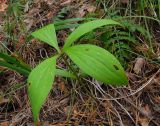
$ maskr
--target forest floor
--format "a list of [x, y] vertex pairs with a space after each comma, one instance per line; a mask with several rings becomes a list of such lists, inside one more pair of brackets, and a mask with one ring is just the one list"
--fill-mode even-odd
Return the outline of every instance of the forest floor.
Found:
[[[84, 84], [87, 86], [82, 86], [75, 80], [68, 79], [61, 77], [56, 77], [52, 90], [41, 110], [39, 118], [40, 122], [38, 125], [47, 126], [65, 126], [69, 125], [74, 126], [160, 126], [160, 42], [160, 7], [152, 8], [148, 5], [143, 8], [138, 7], [140, 0], [131, 1], [133, 0], [59, 0], [0, 0], [0, 53], [6, 53], [23, 61], [33, 68], [47, 57], [54, 54], [55, 50], [48, 45], [30, 37], [30, 33], [48, 24], [69, 19], [74, 19], [73, 21], [63, 25], [61, 29], [57, 31], [58, 42], [60, 46], [64, 44], [64, 41], [69, 33], [75, 29], [79, 25], [87, 20], [77, 21], [81, 18], [109, 18], [117, 20], [117, 19], [126, 26], [126, 29], [115, 29], [106, 28], [89, 33], [78, 41], [80, 43], [89, 43], [98, 45], [113, 53], [119, 60], [124, 68], [129, 79], [129, 86], [115, 87], [103, 84], [91, 78], [84, 78]], [[27, 80], [28, 78], [14, 71], [0, 66], [0, 126], [33, 126], [33, 119], [26, 86]], [[67, 67], [62, 63], [57, 64], [63, 68]]]

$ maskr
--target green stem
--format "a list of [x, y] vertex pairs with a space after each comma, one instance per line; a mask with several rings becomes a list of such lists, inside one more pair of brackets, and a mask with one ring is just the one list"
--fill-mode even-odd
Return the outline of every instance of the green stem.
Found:
[[[78, 81], [81, 85], [81, 86], [85, 88], [83, 89], [87, 92], [88, 91], [85, 87], [85, 84], [82, 82], [81, 77], [79, 77], [75, 70], [68, 62], [64, 55], [62, 55], [62, 58], [66, 64], [73, 73]], [[74, 90], [76, 87], [77, 86], [74, 86]], [[78, 87], [78, 89], [79, 89], [79, 88]]]
[[75, 70], [74, 69], [68, 62], [64, 55], [62, 55], [62, 59], [63, 59], [65, 63], [73, 73], [76, 77], [76, 78], [79, 82], [79, 78]]

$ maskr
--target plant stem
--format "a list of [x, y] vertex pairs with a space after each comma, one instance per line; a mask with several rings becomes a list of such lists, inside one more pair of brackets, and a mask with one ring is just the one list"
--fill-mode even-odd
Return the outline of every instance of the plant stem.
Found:
[[[66, 64], [73, 73], [78, 81], [81, 85], [81, 86], [85, 87], [84, 83], [82, 82], [81, 77], [80, 78], [74, 69], [68, 62], [64, 55], [62, 55], [62, 58]], [[85, 88], [83, 89], [87, 91], [85, 92], [89, 91]], [[76, 88], [75, 86], [74, 88]]]
[[77, 80], [80, 81], [78, 76], [76, 72], [73, 67], [69, 64], [65, 56], [63, 55], [62, 54], [62, 59], [63, 59], [65, 63], [73, 73], [76, 77]]

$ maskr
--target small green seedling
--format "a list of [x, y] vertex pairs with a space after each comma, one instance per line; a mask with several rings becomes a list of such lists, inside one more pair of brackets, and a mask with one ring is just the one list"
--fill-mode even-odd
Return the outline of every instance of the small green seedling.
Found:
[[94, 45], [86, 44], [75, 45], [71, 46], [73, 43], [85, 34], [99, 27], [107, 25], [118, 25], [122, 26], [117, 22], [112, 20], [106, 19], [99, 19], [97, 20], [91, 21], [83, 24], [73, 31], [66, 40], [64, 45], [62, 49], [59, 48], [57, 41], [55, 29], [54, 24], [50, 24], [32, 33], [33, 36], [50, 45], [56, 49], [58, 53], [54, 56], [45, 60], [32, 70], [28, 78], [28, 90], [30, 102], [32, 109], [35, 124], [37, 122], [40, 109], [44, 103], [46, 98], [50, 91], [51, 90], [55, 75], [62, 75], [62, 76], [74, 78], [76, 76], [75, 75], [66, 71], [58, 69], [56, 69], [56, 59], [64, 54], [68, 55], [69, 57], [83, 72], [99, 81], [116, 86], [120, 86], [128, 84], [128, 80], [122, 67], [118, 60], [110, 53], [104, 49]]

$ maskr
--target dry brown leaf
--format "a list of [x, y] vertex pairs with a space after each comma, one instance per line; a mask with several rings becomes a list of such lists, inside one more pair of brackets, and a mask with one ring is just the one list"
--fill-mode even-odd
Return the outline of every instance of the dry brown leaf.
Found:
[[[7, 69], [8, 68], [2, 67], [0, 67], [0, 71], [3, 71]], [[0, 60], [2, 60], [1, 57]], [[0, 47], [1, 47], [1, 46], [0, 45]], [[1, 104], [1, 103], [0, 102], [0, 104]]]
[[120, 0], [121, 3], [125, 4], [129, 4], [129, 0]]
[[41, 126], [41, 124], [39, 120], [36, 125], [37, 126]]
[[141, 108], [141, 110], [143, 114], [144, 115], [148, 117], [151, 117], [152, 113], [151, 114], [151, 110], [148, 104], [145, 105], [145, 106]]
[[59, 104], [66, 106], [69, 100], [69, 98], [65, 98], [59, 102], [61, 103]]
[[95, 6], [89, 6], [87, 9], [87, 11], [91, 13], [94, 12], [95, 12], [96, 8]]
[[59, 5], [63, 6], [66, 5], [71, 4], [72, 0], [66, 0]]
[[29, 1], [25, 4], [24, 8], [24, 12], [28, 12], [29, 10]]
[[145, 44], [143, 44], [141, 45], [135, 46], [135, 48], [138, 52], [142, 52], [147, 53], [149, 51], [149, 47]]
[[0, 96], [0, 104], [6, 103], [9, 102], [9, 99], [6, 99]]
[[157, 103], [160, 104], [160, 96], [158, 96], [154, 98]]
[[40, 0], [33, 0], [34, 3], [40, 3], [42, 1]]
[[49, 126], [49, 121], [45, 121], [43, 124], [43, 126]]
[[94, 12], [95, 12], [96, 8], [95, 6], [88, 4], [84, 4], [79, 10], [77, 14], [77, 17], [84, 17], [87, 12], [91, 13]]
[[135, 65], [133, 69], [136, 74], [137, 74], [141, 73], [142, 69], [143, 68], [145, 64], [145, 60], [142, 58], [137, 58]]
[[137, 81], [137, 78], [135, 74], [128, 72], [126, 72], [127, 77], [134, 82], [135, 81]]
[[9, 124], [7, 120], [6, 122], [4, 122], [0, 123], [0, 126], [9, 126]]
[[56, 2], [53, 0], [44, 0], [44, 2], [45, 2], [49, 5], [51, 5]]
[[139, 122], [141, 125], [142, 126], [149, 126], [149, 119], [145, 118], [141, 118], [140, 117]]
[[16, 48], [17, 50], [22, 47], [22, 46], [25, 42], [25, 36], [21, 35], [19, 38], [17, 43], [16, 44]]
[[0, 12], [3, 12], [7, 9], [8, 5], [4, 2], [3, 2], [1, 3], [0, 4]]
[[28, 19], [30, 18], [24, 20], [24, 23], [26, 23], [26, 26], [27, 30], [31, 30], [30, 29], [33, 25], [34, 24], [34, 20], [32, 19]]
[[154, 78], [154, 82], [156, 83], [160, 83], [160, 74], [156, 74], [158, 75]]
[[68, 126], [65, 124], [57, 124], [53, 125], [55, 124], [51, 125], [51, 124], [48, 126]]
[[67, 106], [63, 108], [65, 109], [64, 110], [65, 114], [67, 114], [71, 111], [73, 111], [73, 110], [72, 106]]
[[77, 17], [85, 17], [83, 16], [87, 13], [82, 9], [80, 9], [78, 13], [80, 14], [77, 14]]
[[88, 116], [84, 113], [79, 113], [75, 108], [73, 111], [73, 116], [75, 116], [76, 117], [77, 116], [86, 117]]
[[60, 82], [58, 85], [61, 92], [61, 93], [66, 91], [66, 87], [64, 82]]

